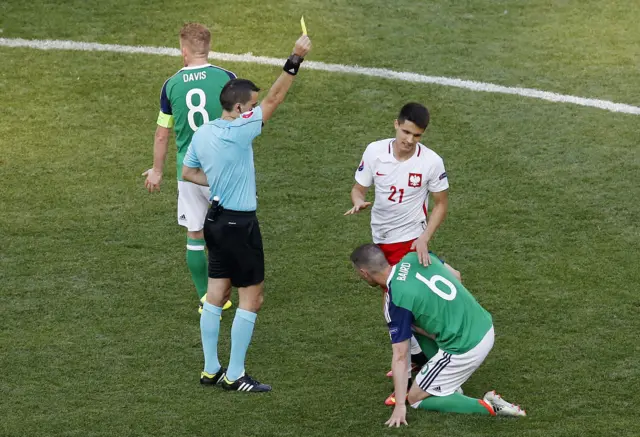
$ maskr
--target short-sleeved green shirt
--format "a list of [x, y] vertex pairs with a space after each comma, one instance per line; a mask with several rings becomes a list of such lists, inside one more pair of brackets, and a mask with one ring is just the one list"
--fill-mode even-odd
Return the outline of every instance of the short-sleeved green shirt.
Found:
[[477, 346], [492, 326], [492, 316], [475, 299], [471, 294], [454, 276], [435, 255], [431, 255], [431, 264], [425, 268], [419, 263], [417, 254], [413, 252], [406, 255], [393, 269], [389, 277], [385, 306], [385, 313], [392, 342], [397, 343], [410, 338], [412, 324], [435, 336], [435, 340], [439, 348], [451, 354], [462, 354]]
[[183, 159], [195, 131], [203, 124], [221, 117], [222, 111], [220, 100], [220, 92], [229, 80], [236, 78], [234, 73], [209, 64], [199, 66], [187, 67], [180, 70], [166, 81], [162, 88], [160, 100], [160, 112], [158, 117], [157, 124], [166, 128], [174, 128], [176, 135], [177, 157], [177, 178], [181, 181]]

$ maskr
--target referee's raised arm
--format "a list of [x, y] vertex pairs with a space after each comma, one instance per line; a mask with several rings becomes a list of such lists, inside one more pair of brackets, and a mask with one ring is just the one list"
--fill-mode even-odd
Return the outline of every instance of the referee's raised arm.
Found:
[[[258, 106], [258, 87], [248, 79], [233, 79], [227, 82], [220, 92], [221, 117], [202, 125], [194, 134], [183, 163], [183, 179], [199, 184], [209, 184], [211, 206], [204, 221], [203, 233], [208, 252], [208, 286], [200, 323], [202, 344], [205, 360], [200, 382], [206, 385], [221, 385], [223, 389], [244, 392], [271, 392], [271, 386], [260, 382], [246, 373], [244, 366], [246, 353], [251, 341], [258, 314], [264, 300], [264, 281], [265, 273], [263, 243], [256, 212], [257, 206], [255, 168], [253, 157], [253, 141], [262, 131], [262, 123], [269, 119], [283, 100], [305, 56], [312, 46], [307, 35], [297, 39], [292, 55], [287, 59], [280, 77], [276, 80], [262, 104]], [[218, 342], [223, 305], [228, 301], [232, 287], [238, 287], [239, 302], [231, 330], [231, 353], [228, 367], [223, 367], [218, 358]]]
[[267, 96], [263, 100], [260, 105], [262, 109], [263, 119], [263, 123], [270, 119], [276, 109], [283, 101], [300, 67], [300, 65], [311, 48], [311, 41], [308, 36], [302, 35], [296, 42], [292, 53], [287, 60], [283, 68], [283, 72], [274, 83], [270, 89]]

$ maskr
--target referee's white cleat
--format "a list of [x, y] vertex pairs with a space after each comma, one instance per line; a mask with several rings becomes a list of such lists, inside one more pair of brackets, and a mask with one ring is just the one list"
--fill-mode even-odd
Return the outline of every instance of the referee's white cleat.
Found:
[[515, 405], [510, 403], [505, 400], [498, 394], [494, 390], [486, 393], [482, 399], [491, 406], [497, 416], [526, 417], [526, 411], [522, 409], [519, 405]]

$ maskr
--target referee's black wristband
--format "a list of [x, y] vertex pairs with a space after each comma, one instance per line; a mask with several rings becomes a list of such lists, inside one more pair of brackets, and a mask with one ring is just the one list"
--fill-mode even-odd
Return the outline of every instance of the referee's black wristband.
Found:
[[287, 60], [283, 66], [283, 70], [287, 73], [294, 76], [297, 75], [300, 66], [304, 59], [298, 55], [292, 54]]

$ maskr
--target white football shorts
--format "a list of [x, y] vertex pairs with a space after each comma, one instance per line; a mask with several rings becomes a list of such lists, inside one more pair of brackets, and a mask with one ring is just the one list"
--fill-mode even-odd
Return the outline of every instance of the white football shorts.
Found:
[[481, 365], [493, 347], [494, 341], [494, 330], [493, 325], [477, 346], [463, 354], [456, 355], [448, 353], [442, 350], [438, 351], [421, 370], [416, 377], [415, 382], [424, 391], [434, 396], [447, 396], [452, 394], [466, 382], [477, 368]]
[[209, 187], [199, 185], [185, 181], [178, 181], [178, 205], [177, 210], [178, 224], [187, 228], [188, 231], [193, 232], [201, 231], [203, 229], [206, 216], [210, 203], [209, 199], [210, 193]]

